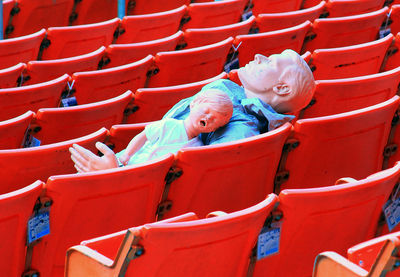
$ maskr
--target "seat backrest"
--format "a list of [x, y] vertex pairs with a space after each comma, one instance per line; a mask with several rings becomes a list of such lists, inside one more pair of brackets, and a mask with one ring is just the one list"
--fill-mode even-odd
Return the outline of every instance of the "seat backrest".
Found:
[[390, 16], [391, 22], [390, 27], [391, 33], [395, 35], [399, 32], [400, 32], [400, 4], [394, 4], [396, 5], [392, 5], [390, 11]]
[[377, 39], [380, 27], [385, 20], [389, 11], [388, 7], [385, 7], [380, 10], [368, 13], [344, 17], [328, 18], [323, 18], [315, 19], [313, 23], [312, 35], [305, 45], [305, 51], [311, 51], [318, 49], [340, 47], [347, 46], [369, 42]]
[[136, 0], [134, 1], [130, 0], [126, 2], [128, 2], [127, 9], [127, 14], [132, 15], [138, 15], [158, 13], [172, 10], [182, 6], [183, 5], [189, 5], [191, 1], [189, 0], [172, 0], [161, 2], [157, 0]]
[[267, 0], [269, 1], [261, 0], [252, 0], [252, 6], [253, 4], [252, 13], [255, 15], [257, 15], [265, 13], [272, 13], [289, 12], [299, 10], [301, 6], [302, 2], [303, 1], [297, 0]]
[[23, 145], [24, 139], [30, 123], [34, 115], [33, 111], [27, 111], [27, 112], [17, 117], [4, 121], [0, 121], [0, 149], [12, 149], [21, 148]]
[[14, 0], [3, 0], [3, 36], [4, 36], [6, 29], [7, 26], [9, 21], [11, 10], [12, 10], [14, 6], [16, 1]]
[[46, 194], [52, 201], [50, 209], [50, 223], [51, 233], [42, 239], [41, 243], [36, 245], [32, 259], [32, 267], [38, 270], [42, 276], [63, 276], [66, 250], [70, 247], [90, 238], [104, 235], [147, 223], [154, 222], [157, 208], [164, 186], [164, 179], [175, 158], [171, 154], [159, 159], [139, 165], [82, 174], [51, 176], [45, 184]]
[[38, 56], [41, 43], [46, 33], [46, 29], [42, 29], [35, 33], [21, 37], [2, 40], [0, 42], [0, 69], [8, 68], [17, 64], [21, 62], [27, 62], [32, 60], [36, 60]]
[[393, 35], [389, 33], [389, 35], [381, 39], [366, 43], [351, 46], [325, 49], [317, 49], [312, 54], [311, 61], [309, 64], [316, 80], [335, 79], [354, 77], [374, 74], [379, 72], [386, 54], [393, 40]]
[[0, 70], [0, 89], [4, 88], [8, 88], [15, 87], [19, 85], [19, 79], [25, 68], [25, 64], [23, 63], [17, 63], [19, 64], [3, 69]]
[[[118, 1], [106, 1], [88, 0], [83, 1], [75, 2], [76, 7], [70, 18], [71, 25], [78, 25], [96, 23], [105, 21], [109, 20], [118, 16]], [[125, 1], [128, 2], [128, 0]]]
[[329, 13], [329, 17], [339, 17], [355, 15], [366, 13], [374, 11], [381, 9], [384, 5], [385, 0], [352, 0], [348, 1], [336, 0], [328, 0], [326, 6], [327, 12]]
[[385, 62], [383, 70], [385, 71], [393, 69], [399, 66], [400, 66], [400, 51], [399, 53], [400, 45], [400, 33], [397, 33], [395, 36], [393, 45], [389, 48], [387, 58]]
[[112, 44], [108, 46], [106, 50], [107, 64], [102, 68], [108, 68], [123, 65], [134, 62], [144, 58], [148, 55], [154, 55], [159, 52], [172, 51], [176, 49], [178, 42], [182, 40], [183, 34], [182, 30], [170, 36], [163, 38], [145, 42], [122, 44]]
[[[80, 105], [76, 106], [59, 108], [47, 108], [39, 109], [35, 118], [35, 124], [40, 127], [31, 129], [33, 129], [31, 134], [40, 141], [42, 145], [45, 144], [53, 143], [75, 138], [86, 135], [103, 127], [108, 128], [115, 124], [121, 124], [124, 116], [124, 111], [128, 104], [132, 99], [132, 92], [129, 90], [119, 96], [106, 100], [89, 104]], [[38, 132], [34, 131], [38, 128]]]
[[0, 193], [5, 193], [22, 188], [37, 180], [46, 180], [50, 176], [58, 174], [64, 174], [75, 173], [74, 163], [72, 162], [68, 148], [74, 143], [78, 144], [93, 151], [95, 150], [95, 142], [99, 141], [104, 142], [108, 131], [104, 128], [100, 130], [87, 136], [59, 143], [30, 148], [16, 149], [0, 150], [0, 159], [2, 182], [0, 188]]
[[85, 54], [92, 52], [98, 49], [102, 46], [106, 47], [113, 42], [114, 34], [118, 26], [120, 21], [117, 17], [110, 20], [102, 22], [84, 25], [76, 26], [52, 27], [48, 28], [47, 31], [46, 41], [49, 45], [42, 53], [42, 59], [47, 60], [67, 58]]
[[[126, 234], [117, 257], [107, 265], [99, 263], [99, 259], [93, 259], [94, 252], [90, 247], [95, 246], [96, 251], [99, 252], [98, 258], [109, 261], [111, 259], [101, 255], [122, 238], [124, 233], [119, 233], [95, 240], [84, 242], [84, 245], [73, 247], [67, 252], [67, 263], [66, 276], [84, 276], [91, 272], [98, 276], [117, 276], [121, 269], [121, 265], [126, 256], [126, 249], [132, 248], [137, 253], [138, 258], [129, 263], [125, 276], [206, 276], [237, 277], [246, 275], [249, 264], [249, 257], [257, 239], [258, 234], [265, 220], [275, 204], [278, 196], [271, 194], [265, 200], [249, 208], [232, 213], [205, 219], [180, 222], [159, 222], [129, 229]], [[138, 253], [140, 249], [146, 252], [146, 256]], [[88, 257], [86, 253], [90, 253]]]
[[0, 249], [0, 257], [1, 255], [0, 263], [1, 271], [4, 276], [21, 276], [24, 271], [26, 253], [27, 227], [29, 218], [32, 214], [35, 203], [42, 191], [43, 185], [42, 181], [36, 181], [33, 183], [15, 191], [0, 195], [0, 234], [4, 240]]
[[120, 124], [114, 125], [109, 129], [110, 135], [107, 144], [115, 153], [117, 153], [125, 149], [130, 141], [137, 135], [144, 130], [145, 126], [150, 123], [148, 122], [144, 123], [128, 124]]
[[238, 35], [244, 35], [248, 34], [255, 21], [255, 17], [252, 16], [246, 20], [241, 22], [223, 26], [212, 27], [208, 28], [194, 28], [186, 29], [184, 35], [184, 39], [186, 48], [190, 48], [202, 46], [218, 42], [228, 38], [229, 37], [234, 37]]
[[128, 90], [135, 91], [139, 88], [144, 87], [147, 77], [147, 73], [152, 65], [153, 63], [153, 56], [149, 55], [141, 60], [128, 64], [107, 69], [74, 73], [72, 76], [72, 80], [73, 84], [72, 89], [75, 89], [73, 96], [76, 97], [76, 100], [79, 105], [92, 103], [99, 101], [103, 101], [120, 95]]
[[59, 26], [68, 26], [69, 18], [74, 4], [74, 0], [61, 0], [57, 1], [49, 0], [34, 1], [28, 0], [18, 0], [17, 3], [16, 13], [12, 18], [11, 24], [7, 28], [10, 30], [6, 37], [17, 37], [33, 33], [38, 31], [42, 28], [45, 28]]
[[61, 95], [68, 82], [69, 76], [66, 74], [58, 78], [47, 82], [31, 85], [19, 87], [0, 89], [0, 120], [6, 120], [20, 115], [29, 110], [36, 112], [38, 109], [46, 107], [58, 107], [61, 99]]
[[181, 19], [186, 11], [186, 6], [181, 6], [172, 10], [151, 14], [144, 14], [129, 16], [125, 16], [121, 21], [120, 31], [121, 35], [117, 38], [116, 43], [135, 43], [164, 38], [175, 34], [179, 29]]
[[71, 75], [76, 72], [86, 71], [93, 70], [97, 70], [100, 62], [105, 51], [105, 47], [103, 46], [97, 50], [88, 54], [72, 57], [68, 58], [42, 61], [31, 61], [27, 63], [26, 76], [24, 80], [24, 84], [33, 84], [50, 80], [65, 74]]
[[217, 76], [197, 82], [174, 86], [154, 88], [139, 88], [134, 94], [134, 101], [135, 111], [127, 118], [127, 123], [136, 123], [147, 122], [161, 119], [166, 112], [182, 99], [192, 96], [201, 90], [204, 85], [223, 78], [227, 78], [227, 74], [223, 72]]
[[287, 181], [282, 184], [282, 188], [307, 188], [332, 185], [338, 178], [349, 176], [356, 178], [363, 178], [382, 169], [383, 161], [383, 152], [388, 140], [392, 119], [399, 104], [399, 96], [394, 96], [389, 100], [370, 107], [349, 112], [329, 116], [298, 120], [295, 124], [291, 142], [293, 146], [287, 157], [283, 172], [288, 172], [289, 177]]
[[195, 82], [216, 76], [223, 71], [223, 68], [232, 45], [233, 39], [229, 38], [223, 41], [205, 46], [184, 50], [177, 51], [161, 52], [157, 53], [155, 57], [155, 65], [156, 69], [155, 74], [149, 78], [148, 87], [158, 87], [178, 85]]
[[236, 36], [234, 43], [235, 47], [238, 48], [239, 65], [242, 66], [253, 60], [255, 54], [261, 54], [267, 56], [280, 53], [286, 49], [291, 49], [299, 53], [303, 45], [304, 39], [311, 26], [311, 22], [307, 21], [297, 26], [275, 31], [255, 34], [243, 35]]
[[279, 205], [275, 213], [279, 214], [280, 219], [272, 223], [280, 226], [279, 253], [257, 261], [255, 267], [255, 277], [264, 275], [267, 270], [270, 276], [311, 276], [315, 258], [320, 252], [328, 250], [344, 255], [350, 246], [374, 237], [382, 210], [400, 176], [400, 166], [360, 180], [342, 180], [339, 185], [310, 189], [293, 189], [283, 190], [279, 195]]
[[181, 149], [177, 154], [176, 170], [181, 170], [181, 176], [172, 181], [167, 199], [172, 202], [172, 208], [166, 213], [167, 217], [175, 216], [191, 210], [202, 217], [213, 211], [218, 210], [226, 212], [231, 212], [248, 207], [262, 200], [265, 196], [273, 191], [273, 184], [283, 145], [290, 132], [292, 125], [288, 123], [276, 129], [263, 134], [240, 140], [203, 147]]
[[224, 0], [226, 1], [221, 1], [198, 3], [193, 3], [188, 6], [187, 10], [187, 14], [184, 18], [185, 22], [182, 27], [182, 30], [185, 30], [189, 28], [204, 28], [220, 26], [232, 24], [240, 22], [242, 13], [247, 2], [246, 0]]
[[320, 16], [324, 12], [325, 6], [325, 1], [321, 1], [318, 5], [305, 9], [285, 12], [275, 13], [262, 13], [258, 15], [256, 19], [256, 23], [260, 33], [279, 30], [282, 29], [296, 26], [308, 20], [308, 21], [312, 22]]
[[363, 108], [383, 102], [391, 98], [397, 93], [400, 80], [400, 66], [392, 70], [370, 75], [343, 79], [323, 80], [317, 80], [314, 94], [312, 104], [303, 111], [301, 118], [307, 118], [331, 115], [350, 111]]

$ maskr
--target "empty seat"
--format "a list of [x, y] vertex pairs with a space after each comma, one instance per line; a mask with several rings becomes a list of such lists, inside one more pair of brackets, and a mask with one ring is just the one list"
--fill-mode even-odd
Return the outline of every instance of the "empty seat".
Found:
[[[194, 220], [198, 218], [192, 213], [171, 219], [165, 222], [158, 222], [134, 228], [85, 242], [68, 250], [67, 255], [66, 276], [85, 276], [92, 274], [99, 276], [117, 276], [121, 271], [126, 276], [214, 276], [226, 277], [231, 276], [245, 276], [248, 271], [249, 257], [256, 242], [258, 233], [276, 201], [276, 195], [270, 194], [267, 199], [256, 205], [246, 209], [232, 213], [199, 220]], [[125, 264], [122, 262], [126, 259], [129, 248], [136, 254], [137, 258]]]
[[3, 258], [0, 261], [1, 272], [6, 276], [23, 276], [22, 274], [25, 268], [26, 245], [27, 237], [27, 229], [28, 221], [31, 215], [37, 199], [42, 192], [43, 183], [40, 181], [35, 181], [34, 183], [12, 192], [0, 195], [0, 229], [1, 235], [4, 240], [0, 249], [0, 254]]
[[391, 70], [376, 74], [368, 75], [357, 77], [343, 79], [325, 80], [317, 80], [314, 94], [312, 104], [303, 111], [302, 118], [307, 118], [330, 115], [354, 110], [367, 107], [373, 105], [383, 102], [393, 97], [397, 93], [400, 80], [400, 67]]
[[[345, 277], [372, 276], [393, 276], [398, 275], [398, 268], [393, 260], [398, 260], [398, 250], [400, 246], [400, 242], [399, 237], [400, 233], [396, 232], [369, 240], [356, 245], [347, 250], [348, 260], [334, 251], [326, 251], [319, 254], [316, 258], [313, 272], [313, 276], [318, 277], [328, 277], [341, 276]], [[389, 272], [397, 269], [397, 272], [391, 274]]]
[[147, 73], [153, 63], [153, 56], [150, 55], [139, 61], [124, 65], [107, 69], [74, 73], [72, 76], [72, 87], [73, 95], [79, 105], [86, 104], [109, 99], [120, 95], [128, 90], [135, 91], [139, 88], [144, 87], [147, 77]]
[[120, 35], [119, 35], [115, 43], [135, 43], [154, 40], [163, 38], [175, 34], [179, 29], [181, 19], [185, 13], [186, 9], [185, 5], [172, 10], [153, 14], [143, 15], [126, 16], [121, 20], [121, 24], [119, 30]]
[[390, 17], [391, 21], [390, 28], [391, 33], [395, 35], [399, 32], [400, 32], [400, 5], [398, 4], [396, 5], [392, 5], [390, 11]]
[[309, 35], [309, 39], [305, 45], [306, 51], [312, 51], [316, 49], [339, 47], [347, 46], [369, 42], [378, 38], [378, 34], [380, 27], [386, 19], [389, 9], [386, 7], [376, 11], [368, 13], [350, 16], [335, 18], [322, 18], [314, 20], [311, 34]]
[[103, 68], [108, 68], [118, 66], [137, 61], [144, 58], [148, 55], [154, 55], [159, 52], [172, 51], [176, 49], [178, 42], [182, 39], [183, 35], [183, 31], [178, 31], [178, 32], [170, 36], [163, 38], [144, 42], [124, 44], [112, 44], [107, 47], [106, 51], [107, 63]]
[[189, 5], [191, 1], [187, 0], [175, 0], [163, 1], [163, 2], [156, 0], [128, 0], [126, 13], [129, 15], [139, 15], [157, 13], [172, 10], [182, 6], [183, 5]]
[[127, 123], [136, 123], [147, 122], [161, 119], [166, 112], [182, 99], [192, 96], [201, 90], [203, 86], [214, 81], [227, 77], [227, 74], [223, 72], [212, 78], [193, 83], [168, 87], [150, 88], [139, 88], [134, 94], [134, 111], [128, 118]]
[[25, 68], [25, 64], [23, 63], [18, 63], [17, 65], [3, 69], [0, 70], [0, 89], [5, 88], [15, 87], [19, 85], [20, 81], [21, 74], [22, 74]]
[[248, 19], [244, 21], [237, 23], [229, 25], [215, 27], [205, 28], [196, 28], [186, 29], [184, 35], [184, 39], [186, 48], [190, 48], [202, 46], [209, 44], [215, 43], [223, 40], [229, 37], [234, 37], [238, 35], [244, 35], [248, 34], [255, 21], [255, 17], [253, 16]]
[[4, 0], [2, 1], [3, 5], [3, 35], [4, 37], [6, 27], [7, 27], [10, 16], [10, 13], [13, 8], [15, 4], [15, 0]]
[[349, 0], [343, 1], [345, 0], [328, 0], [326, 4], [326, 8], [328, 13], [329, 13], [329, 17], [339, 17], [355, 15], [371, 12], [381, 9], [384, 6], [385, 2], [384, 0]]
[[318, 5], [305, 9], [293, 11], [277, 13], [263, 13], [258, 15], [256, 19], [256, 23], [260, 33], [265, 32], [278, 30], [286, 28], [293, 27], [302, 23], [308, 20], [308, 21], [312, 22], [320, 16], [324, 12], [325, 6], [325, 1], [321, 1]]
[[[99, 1], [95, 0], [86, 0], [84, 1], [75, 1], [75, 8], [74, 12], [70, 15], [70, 25], [78, 25], [96, 23], [102, 22], [114, 18], [118, 17], [118, 1], [108, 0]], [[128, 0], [125, 1], [128, 2]]]
[[400, 45], [400, 33], [397, 33], [395, 37], [393, 45], [388, 50], [386, 59], [384, 61], [384, 66], [383, 70], [390, 70], [400, 66], [400, 51], [399, 53]]
[[15, 65], [21, 62], [27, 62], [32, 60], [36, 60], [38, 56], [41, 43], [46, 33], [46, 29], [41, 30], [32, 34], [15, 38], [3, 40], [0, 41], [0, 69], [8, 68]]
[[59, 59], [72, 57], [89, 53], [98, 49], [102, 46], [106, 47], [111, 44], [114, 38], [114, 34], [120, 22], [118, 18], [115, 18], [111, 20], [98, 23], [77, 26], [55, 27], [51, 27], [47, 29], [46, 43], [48, 43], [48, 47], [44, 49], [41, 58], [44, 60]]
[[132, 95], [131, 91], [126, 91], [126, 92], [117, 97], [99, 102], [71, 107], [55, 108], [47, 108], [39, 109], [36, 114], [34, 123], [40, 128], [32, 127], [32, 135], [36, 138], [41, 141], [41, 144], [46, 144], [58, 142], [86, 135], [103, 127], [109, 128], [113, 125], [122, 123], [125, 108], [132, 99]]
[[381, 170], [383, 162], [383, 152], [388, 140], [392, 119], [399, 104], [399, 96], [394, 96], [389, 100], [370, 107], [349, 112], [329, 116], [298, 120], [294, 125], [294, 131], [289, 141], [287, 157], [285, 164], [277, 175], [287, 176], [289, 180], [283, 181], [282, 188], [306, 188], [331, 185], [339, 178], [346, 176], [357, 178], [364, 178], [368, 175]]
[[233, 212], [250, 206], [260, 201], [273, 191], [274, 178], [280, 157], [280, 152], [292, 126], [289, 122], [280, 127], [263, 134], [240, 140], [208, 146], [180, 149], [177, 154], [176, 169], [181, 171], [181, 175], [171, 182], [167, 200], [171, 202], [171, 209], [165, 213], [167, 217], [175, 216], [191, 210], [200, 216], [204, 216], [215, 210], [221, 210], [227, 212]]
[[145, 126], [150, 123], [147, 122], [146, 123], [128, 124], [120, 124], [114, 125], [109, 129], [110, 134], [109, 139], [106, 144], [116, 153], [117, 153], [125, 149], [130, 141], [137, 135], [144, 130]]
[[45, 184], [46, 196], [52, 200], [50, 211], [50, 223], [51, 231], [50, 235], [43, 237], [41, 243], [36, 245], [34, 251], [32, 259], [32, 267], [40, 271], [40, 276], [64, 276], [65, 254], [68, 248], [81, 242], [81, 241], [115, 232], [134, 226], [156, 221], [155, 214], [164, 186], [164, 179], [174, 160], [173, 155], [170, 154], [159, 159], [136, 166], [128, 166], [117, 169], [80, 174], [51, 176]]
[[254, 59], [255, 54], [261, 54], [267, 56], [280, 53], [286, 49], [291, 49], [299, 53], [300, 53], [306, 34], [311, 27], [311, 23], [308, 21], [294, 27], [289, 28], [276, 31], [255, 34], [243, 35], [238, 35], [235, 39], [234, 44], [238, 49], [239, 65], [243, 66]]
[[17, 117], [4, 121], [0, 121], [0, 149], [13, 149], [22, 147], [24, 142], [25, 135], [28, 129], [30, 123], [34, 115], [33, 111], [27, 111], [27, 112]]
[[380, 70], [386, 54], [393, 40], [393, 35], [389, 33], [389, 35], [381, 39], [367, 43], [344, 47], [325, 49], [317, 49], [312, 54], [311, 61], [309, 64], [313, 72], [315, 80], [335, 79], [354, 77], [378, 73]]
[[239, 22], [245, 6], [248, 1], [242, 0], [223, 0], [225, 1], [220, 1], [200, 3], [193, 3], [189, 5], [187, 9], [187, 13], [183, 19], [184, 23], [181, 30], [185, 30], [189, 28], [204, 28], [220, 26], [232, 24]]
[[267, 0], [269, 1], [261, 0], [252, 0], [251, 3], [253, 7], [252, 6], [252, 11], [254, 15], [258, 15], [264, 13], [272, 13], [289, 12], [299, 10], [301, 6], [302, 2], [303, 1], [297, 0]]
[[229, 38], [225, 40], [214, 44], [201, 47], [177, 51], [163, 52], [157, 53], [155, 57], [155, 69], [154, 74], [149, 79], [148, 87], [157, 87], [178, 85], [188, 83], [195, 82], [213, 77], [222, 72], [227, 57], [232, 45], [233, 39]]
[[272, 221], [272, 226], [279, 226], [279, 253], [261, 259], [256, 262], [254, 276], [264, 276], [267, 271], [269, 276], [311, 276], [315, 258], [321, 251], [330, 250], [344, 254], [348, 247], [374, 237], [378, 224], [382, 208], [390, 195], [400, 175], [400, 165], [389, 170], [358, 181], [353, 179], [338, 180], [337, 185], [312, 189], [293, 189], [283, 190], [279, 195], [279, 204], [274, 212], [277, 219]]
[[24, 85], [29, 84], [33, 84], [50, 80], [65, 74], [71, 75], [76, 72], [95, 70], [97, 70], [100, 62], [103, 56], [105, 51], [105, 47], [103, 46], [97, 50], [88, 54], [68, 58], [51, 60], [41, 61], [31, 61], [27, 63], [27, 68], [26, 73], [24, 77]]
[[71, 13], [74, 1], [72, 0], [60, 0], [55, 2], [54, 0], [43, 0], [39, 1], [25, 0], [18, 0], [11, 22], [6, 28], [5, 37], [17, 37], [39, 31], [41, 28], [45, 28], [59, 26], [64, 26], [68, 25], [70, 13]]
[[0, 89], [0, 120], [6, 120], [20, 115], [29, 110], [36, 112], [38, 109], [46, 107], [58, 107], [61, 99], [61, 95], [68, 83], [69, 76], [66, 74], [58, 78], [47, 82], [21, 87]]
[[44, 180], [53, 175], [75, 173], [74, 163], [71, 159], [68, 149], [73, 143], [78, 144], [93, 151], [95, 150], [95, 142], [100, 141], [104, 141], [108, 131], [104, 128], [96, 132], [87, 136], [59, 143], [29, 148], [16, 149], [0, 150], [0, 159], [2, 182], [0, 188], [0, 193], [5, 193], [22, 188], [37, 180]]

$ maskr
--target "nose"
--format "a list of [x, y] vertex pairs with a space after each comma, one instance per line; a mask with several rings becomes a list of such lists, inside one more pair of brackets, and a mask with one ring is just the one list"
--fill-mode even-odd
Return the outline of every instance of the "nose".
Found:
[[257, 61], [255, 62], [259, 64], [266, 60], [267, 60], [267, 56], [266, 58], [265, 56], [260, 54], [256, 54], [254, 58], [255, 61]]

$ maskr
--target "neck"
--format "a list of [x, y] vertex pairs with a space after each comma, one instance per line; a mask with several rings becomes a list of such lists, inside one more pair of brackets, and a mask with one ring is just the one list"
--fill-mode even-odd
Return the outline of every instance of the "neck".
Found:
[[186, 132], [187, 135], [189, 140], [190, 140], [196, 137], [200, 134], [200, 131], [195, 128], [192, 123], [190, 119], [190, 117], [188, 117], [183, 121]]

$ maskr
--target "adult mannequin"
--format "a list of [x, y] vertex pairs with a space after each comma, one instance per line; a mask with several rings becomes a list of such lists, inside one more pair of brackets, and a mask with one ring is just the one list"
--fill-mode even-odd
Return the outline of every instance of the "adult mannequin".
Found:
[[[274, 129], [295, 117], [283, 113], [296, 113], [309, 104], [313, 95], [315, 85], [312, 73], [305, 61], [295, 52], [291, 50], [286, 50], [279, 54], [275, 54], [268, 57], [256, 54], [254, 60], [237, 71], [243, 88], [228, 80], [218, 80], [203, 87], [202, 91], [213, 89], [225, 91], [231, 99], [233, 104], [233, 114], [228, 124], [213, 132], [200, 134], [200, 138], [205, 145], [226, 142], [251, 136]], [[77, 162], [82, 169], [78, 172], [83, 172], [118, 167], [118, 161], [113, 151], [99, 141], [95, 147], [105, 155], [100, 157], [77, 145], [70, 148], [72, 158], [77, 168]], [[190, 107], [193, 97], [179, 101], [163, 118], [186, 119], [190, 113]]]

